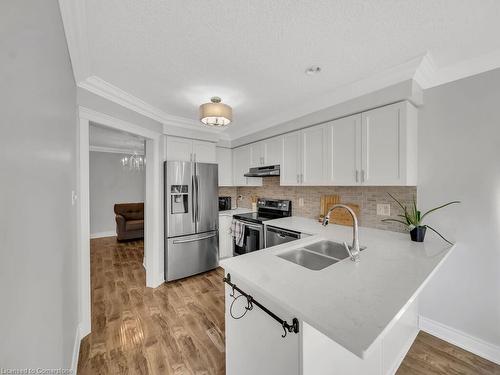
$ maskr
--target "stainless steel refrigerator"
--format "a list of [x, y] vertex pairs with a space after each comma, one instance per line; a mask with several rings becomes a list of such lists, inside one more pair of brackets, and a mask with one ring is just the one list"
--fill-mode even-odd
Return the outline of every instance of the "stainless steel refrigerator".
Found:
[[218, 221], [218, 164], [184, 162], [180, 161], [166, 161], [164, 165], [165, 187], [165, 232], [167, 237], [165, 243], [165, 280], [169, 281], [179, 279], [216, 268], [219, 262]]

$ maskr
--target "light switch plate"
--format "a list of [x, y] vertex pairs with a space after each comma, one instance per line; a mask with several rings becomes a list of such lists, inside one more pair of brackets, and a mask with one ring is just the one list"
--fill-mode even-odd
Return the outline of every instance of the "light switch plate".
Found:
[[304, 198], [300, 197], [298, 201], [299, 207], [303, 207], [304, 205]]
[[380, 216], [390, 216], [390, 204], [377, 204], [377, 215]]

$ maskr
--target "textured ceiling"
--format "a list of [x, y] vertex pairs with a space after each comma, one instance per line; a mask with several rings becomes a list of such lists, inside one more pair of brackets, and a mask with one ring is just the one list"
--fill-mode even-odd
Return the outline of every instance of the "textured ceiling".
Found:
[[145, 150], [144, 144], [145, 140], [138, 136], [104, 127], [95, 124], [91, 124], [89, 134], [89, 145], [95, 147], [108, 149], [121, 150], [126, 153], [136, 152], [140, 154], [143, 154]]
[[[500, 0], [415, 0], [411, 1], [309, 0], [292, 1], [188, 0], [86, 0], [89, 54], [92, 73], [170, 114], [193, 119], [197, 118], [198, 105], [217, 95], [234, 108], [234, 122], [227, 131], [231, 136], [253, 127], [306, 102], [313, 102], [344, 85], [369, 77], [422, 55], [430, 51], [437, 66], [442, 67], [500, 49]], [[322, 71], [318, 76], [305, 76], [304, 69], [313, 64], [321, 65]]]

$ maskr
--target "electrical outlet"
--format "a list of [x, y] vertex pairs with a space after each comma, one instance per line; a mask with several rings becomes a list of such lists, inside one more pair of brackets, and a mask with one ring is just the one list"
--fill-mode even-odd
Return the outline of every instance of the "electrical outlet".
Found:
[[390, 216], [390, 204], [377, 204], [377, 215], [380, 216]]
[[304, 198], [300, 197], [302, 198], [299, 198], [298, 203], [299, 207], [303, 207], [304, 205]]

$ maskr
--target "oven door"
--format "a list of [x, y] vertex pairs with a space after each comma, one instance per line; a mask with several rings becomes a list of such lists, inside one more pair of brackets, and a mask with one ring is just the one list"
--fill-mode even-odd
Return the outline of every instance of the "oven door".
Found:
[[233, 250], [234, 255], [242, 255], [254, 251], [259, 250], [264, 248], [264, 226], [261, 224], [256, 224], [244, 222], [245, 228], [243, 246], [237, 246], [233, 238]]

